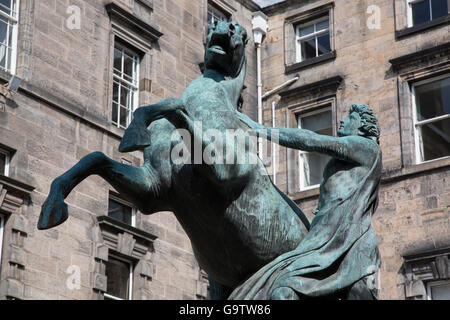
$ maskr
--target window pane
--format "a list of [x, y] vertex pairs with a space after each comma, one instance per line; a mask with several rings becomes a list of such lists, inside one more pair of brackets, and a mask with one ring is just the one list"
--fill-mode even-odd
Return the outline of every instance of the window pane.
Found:
[[130, 105], [130, 96], [129, 98], [130, 93], [130, 89], [128, 88], [124, 85], [121, 86], [120, 95], [120, 104], [125, 107], [129, 107]]
[[210, 5], [208, 5], [207, 19], [209, 19], [206, 21], [210, 24], [215, 22], [216, 21], [227, 21], [228, 19], [226, 15], [212, 6]]
[[8, 26], [7, 21], [0, 17], [0, 43], [7, 45], [6, 44], [7, 38], [7, 34]]
[[[301, 152], [303, 167], [301, 168], [302, 172], [302, 186], [305, 187], [316, 185], [321, 183], [324, 169], [326, 165], [331, 158], [328, 156], [316, 153], [305, 153]], [[313, 131], [319, 134], [332, 135], [332, 113], [330, 109], [326, 111], [309, 116], [304, 116], [300, 118], [300, 126], [301, 128]]]
[[425, 0], [423, 1], [411, 4], [411, 5], [413, 20], [413, 25], [415, 25], [430, 21], [430, 5], [429, 0]]
[[329, 25], [329, 23], [328, 18], [327, 20], [320, 22], [319, 21], [316, 25], [316, 31], [320, 31], [323, 30], [328, 29]]
[[108, 261], [104, 263], [106, 267], [105, 273], [107, 278], [107, 293], [115, 297], [123, 299], [128, 299], [129, 297], [130, 266], [130, 264], [120, 260], [109, 257]]
[[450, 283], [445, 284], [433, 286], [431, 288], [431, 299], [434, 300], [450, 300]]
[[120, 126], [126, 128], [128, 124], [127, 119], [127, 109], [120, 107]]
[[329, 52], [331, 51], [330, 44], [330, 38], [328, 32], [327, 34], [320, 36], [317, 38], [318, 42], [318, 55], [324, 54]]
[[11, 8], [12, 8], [11, 4], [11, 0], [0, 0], [0, 10], [4, 12], [9, 15], [11, 14]]
[[446, 114], [450, 114], [450, 77], [415, 87], [415, 92], [417, 112], [417, 120], [419, 121], [432, 118]]
[[117, 103], [113, 102], [112, 115], [112, 122], [116, 124], [118, 123], [118, 107]]
[[0, 175], [4, 175], [5, 174], [6, 164], [6, 155], [2, 153], [0, 153]]
[[119, 76], [122, 69], [122, 53], [119, 49], [115, 48], [114, 51], [114, 69], [116, 69], [118, 70], [114, 72], [118, 73], [116, 72], [119, 71]]
[[130, 207], [120, 203], [111, 199], [109, 199], [108, 212], [108, 216], [118, 220], [124, 223], [131, 225], [132, 210]]
[[426, 161], [443, 157], [450, 156], [450, 119], [443, 119], [445, 120], [438, 121], [420, 126], [419, 130], [419, 134], [421, 145], [421, 153], [422, 161]]
[[133, 57], [132, 57], [127, 54], [125, 54], [124, 57], [124, 71], [123, 69], [124, 75], [128, 75], [127, 81], [133, 81], [134, 76], [133, 67], [134, 69]]
[[314, 25], [308, 25], [310, 26], [306, 26], [299, 29], [299, 36], [303, 36], [314, 33]]
[[325, 167], [331, 158], [326, 155], [315, 153], [302, 153], [301, 156], [303, 159], [303, 175], [304, 179], [303, 183], [303, 187], [313, 186], [321, 183]]
[[448, 5], [447, 0], [431, 0], [432, 10], [432, 19], [435, 19], [440, 17], [445, 16], [448, 14]]
[[317, 133], [322, 134], [332, 135], [331, 116], [331, 111], [325, 111], [327, 112], [322, 112], [314, 115], [301, 117], [301, 128], [313, 131]]
[[315, 38], [307, 40], [301, 41], [300, 40], [301, 46], [301, 53], [302, 61], [312, 58], [316, 57]]

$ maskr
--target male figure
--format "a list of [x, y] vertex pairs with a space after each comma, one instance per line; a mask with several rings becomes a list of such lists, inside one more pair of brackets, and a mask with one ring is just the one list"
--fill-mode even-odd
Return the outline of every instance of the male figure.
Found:
[[267, 128], [253, 121], [243, 114], [239, 115], [241, 120], [260, 136], [266, 136], [269, 140], [276, 129], [279, 136], [279, 144], [285, 147], [326, 154], [332, 157], [325, 169], [320, 187], [319, 203], [309, 232], [296, 249], [282, 255], [261, 269], [233, 292], [230, 299], [300, 299], [318, 297], [352, 299], [368, 299], [377, 298], [372, 287], [367, 283], [368, 277], [373, 276], [380, 263], [377, 242], [370, 224], [372, 215], [376, 209], [379, 182], [381, 171], [381, 151], [378, 144], [379, 134], [379, 126], [373, 111], [365, 105], [351, 105], [349, 115], [341, 121], [337, 137], [317, 134], [309, 130], [288, 128]]

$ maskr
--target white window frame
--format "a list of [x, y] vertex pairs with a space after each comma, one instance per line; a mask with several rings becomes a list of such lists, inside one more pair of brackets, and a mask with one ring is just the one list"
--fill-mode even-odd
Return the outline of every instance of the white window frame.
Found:
[[[326, 33], [329, 33], [330, 41], [330, 49], [331, 47], [330, 21], [329, 15], [325, 15], [325, 16], [318, 18], [314, 20], [303, 23], [296, 26], [296, 62], [303, 62], [309, 59], [303, 59], [301, 51], [301, 46], [300, 42], [304, 40], [308, 40], [314, 38], [315, 38], [316, 57], [318, 57], [318, 37]], [[314, 29], [313, 33], [304, 36], [300, 36], [300, 29], [311, 25], [314, 25]], [[316, 32], [316, 24], [327, 20], [328, 20], [328, 27], [325, 29]]]
[[[12, 44], [9, 44], [9, 30], [7, 30], [6, 35], [7, 36], [6, 43], [6, 48], [10, 47], [11, 51], [11, 61], [8, 61], [8, 51], [5, 52], [6, 56], [6, 68], [5, 70], [11, 74], [15, 74], [16, 70], [17, 58], [17, 47], [18, 37], [19, 15], [19, 10], [20, 0], [12, 0], [13, 5], [11, 9], [11, 16], [0, 10], [0, 16], [8, 21], [8, 29], [12, 27]], [[9, 69], [7, 68], [9, 64]]]
[[448, 74], [437, 77], [416, 82], [411, 85], [412, 106], [412, 110], [414, 131], [415, 151], [416, 159], [416, 164], [426, 163], [434, 161], [443, 159], [450, 158], [450, 156], [447, 156], [439, 158], [423, 161], [421, 155], [422, 142], [420, 140], [420, 136], [419, 127], [426, 124], [450, 118], [450, 114], [448, 114], [429, 119], [418, 121], [417, 116], [417, 111], [416, 96], [415, 87], [418, 86], [429, 83], [441, 80], [442, 79], [450, 77]]
[[[299, 162], [298, 160], [299, 170], [299, 187], [300, 191], [305, 191], [309, 190], [314, 189], [320, 186], [319, 184], [308, 186], [304, 185], [306, 180], [304, 174], [304, 163], [302, 155], [310, 153], [310, 152], [299, 150], [298, 152]], [[297, 114], [297, 120], [298, 128], [302, 130], [301, 122], [301, 118], [310, 116], [330, 111], [332, 118], [331, 123], [330, 123], [332, 130], [334, 136], [333, 123], [333, 109], [331, 105], [325, 105], [318, 108], [313, 111]]]
[[[129, 294], [127, 300], [132, 300], [133, 296], [133, 283], [134, 269], [132, 261], [123, 258], [113, 254], [111, 254], [108, 256], [114, 259], [119, 260], [126, 263], [130, 266], [129, 271], [129, 286], [128, 291], [129, 289]], [[104, 296], [105, 297], [114, 300], [126, 300], [109, 294], [108, 295], [105, 291]]]
[[130, 203], [110, 193], [108, 198], [119, 203], [123, 205], [131, 208], [131, 225], [132, 227], [136, 227], [136, 217], [137, 209]]
[[[123, 71], [124, 65], [124, 55], [126, 50], [133, 53], [132, 60], [133, 58], [133, 71], [135, 74], [132, 82], [125, 78], [122, 71], [114, 68], [114, 62], [112, 66], [113, 70], [112, 98], [111, 102], [111, 116], [112, 114], [113, 107], [114, 101], [114, 85], [116, 82], [119, 86], [118, 93], [117, 119], [117, 123], [113, 122], [112, 117], [111, 118], [111, 123], [118, 128], [126, 129], [130, 123], [132, 119], [132, 115], [138, 106], [139, 102], [139, 74], [140, 64], [141, 60], [138, 52], [131, 47], [126, 45], [126, 41], [120, 39], [120, 42], [115, 36], [114, 40], [113, 57], [113, 62], [116, 48], [120, 47], [122, 51], [121, 67]], [[133, 92], [133, 100], [130, 104], [127, 117], [126, 126], [127, 127], [123, 127], [120, 123], [121, 122], [120, 115], [120, 111], [121, 107], [120, 103], [121, 99], [121, 86], [124, 84], [130, 87]], [[122, 75], [119, 76], [116, 71]]]
[[[412, 27], [414, 26], [413, 21], [412, 8], [412, 4], [424, 1], [429, 1], [430, 13], [430, 21], [432, 21], [432, 1], [430, 0], [406, 0], [407, 2], [407, 19], [408, 27]], [[442, 0], [445, 1], [447, 0]]]
[[[222, 21], [228, 21], [229, 19], [229, 17], [224, 13], [211, 4], [209, 3], [208, 2], [207, 9], [207, 23], [210, 24], [215, 22], [217, 20], [215, 19]], [[211, 20], [210, 22], [208, 18], [209, 14], [211, 14]]]
[[433, 300], [432, 295], [432, 287], [437, 287], [443, 285], [449, 285], [450, 283], [450, 281], [446, 280], [442, 280], [444, 281], [431, 281], [426, 284], [426, 288], [427, 300]]
[[0, 153], [5, 156], [5, 167], [3, 172], [0, 172], [0, 174], [7, 176], [9, 175], [9, 168], [10, 158], [10, 154], [9, 152], [5, 150], [0, 148]]

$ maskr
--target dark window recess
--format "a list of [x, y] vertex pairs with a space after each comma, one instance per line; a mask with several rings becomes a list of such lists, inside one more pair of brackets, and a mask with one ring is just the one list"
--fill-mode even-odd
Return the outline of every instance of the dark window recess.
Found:
[[6, 155], [0, 152], [0, 175], [4, 175], [6, 170]]
[[[130, 269], [131, 267], [129, 263], [116, 259], [110, 256], [108, 260], [105, 264], [106, 265], [105, 274], [107, 278], [107, 294], [116, 298], [123, 299], [129, 299], [130, 279]], [[107, 296], [105, 299], [109, 299]]]
[[108, 210], [108, 216], [129, 225], [133, 224], [132, 223], [132, 208], [116, 201], [111, 199], [109, 199]]
[[415, 3], [411, 3], [412, 17], [413, 26], [414, 25], [422, 24], [427, 22], [447, 15], [448, 13], [448, 5], [446, 0], [425, 0]]

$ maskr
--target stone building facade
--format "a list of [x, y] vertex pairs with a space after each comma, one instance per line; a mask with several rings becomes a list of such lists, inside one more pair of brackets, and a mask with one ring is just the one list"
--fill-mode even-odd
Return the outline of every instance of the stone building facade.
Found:
[[[220, 18], [236, 20], [251, 34], [253, 12], [262, 11], [270, 26], [262, 44], [262, 75], [263, 93], [293, 79], [299, 79], [263, 98], [263, 118], [266, 124], [285, 127], [325, 124], [314, 129], [333, 135], [340, 118], [346, 114], [351, 103], [367, 103], [376, 112], [382, 131], [380, 143], [383, 153], [383, 172], [379, 206], [372, 223], [380, 245], [382, 263], [379, 279], [380, 299], [421, 299], [448, 292], [450, 241], [449, 217], [450, 197], [449, 116], [448, 78], [450, 74], [449, 4], [434, 8], [427, 21], [419, 4], [405, 0], [336, 0], [286, 1], [263, 7], [249, 0], [38, 0], [7, 0], [0, 3], [14, 5], [15, 11], [0, 7], [3, 24], [12, 37], [1, 48], [5, 58], [0, 61], [0, 128], [0, 247], [0, 299], [205, 299], [208, 295], [207, 275], [199, 269], [187, 237], [172, 213], [162, 212], [146, 216], [137, 211], [101, 178], [93, 175], [81, 183], [66, 200], [71, 215], [67, 222], [51, 230], [41, 231], [36, 229], [40, 208], [48, 193], [51, 181], [91, 151], [101, 151], [115, 160], [139, 166], [143, 161], [141, 152], [121, 154], [117, 149], [133, 107], [158, 102], [162, 98], [180, 96], [186, 86], [201, 73], [207, 20]], [[275, 183], [296, 201], [310, 219], [319, 194], [315, 181], [323, 159], [281, 148], [270, 148], [267, 166]], [[247, 46], [248, 67], [243, 112], [257, 119], [257, 64], [254, 44], [251, 40]], [[422, 93], [440, 89], [440, 102], [434, 108], [438, 111], [423, 121], [415, 116]], [[438, 135], [419, 136], [417, 129], [434, 123], [438, 128]], [[15, 91], [13, 74], [22, 80]], [[439, 152], [429, 151], [430, 140]]]

